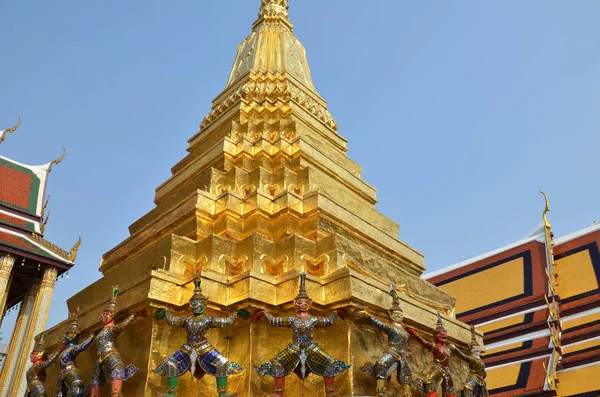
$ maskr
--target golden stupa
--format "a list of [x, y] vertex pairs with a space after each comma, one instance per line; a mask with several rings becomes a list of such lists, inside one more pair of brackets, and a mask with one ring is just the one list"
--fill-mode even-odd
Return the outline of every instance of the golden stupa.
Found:
[[[361, 168], [346, 155], [347, 145], [325, 103], [314, 87], [303, 46], [294, 34], [286, 0], [263, 0], [251, 33], [240, 45], [226, 87], [213, 101], [211, 110], [200, 124], [200, 131], [189, 139], [188, 155], [172, 168], [172, 176], [156, 189], [155, 208], [130, 226], [130, 236], [104, 255], [100, 267], [103, 277], [68, 300], [69, 312], [81, 309], [80, 325], [85, 335], [101, 327], [101, 313], [109, 298], [112, 285], [120, 285], [119, 310], [129, 313], [146, 307], [152, 314], [157, 308], [168, 307], [180, 316], [188, 312], [187, 303], [193, 292], [193, 267], [201, 266], [205, 294], [209, 296], [209, 313], [224, 316], [240, 308], [265, 308], [274, 313], [291, 313], [300, 271], [307, 272], [307, 291], [314, 301], [313, 312], [327, 314], [331, 309], [344, 308], [350, 312], [363, 307], [383, 317], [392, 300], [387, 292], [390, 283], [403, 292], [402, 301], [407, 323], [426, 335], [433, 333], [439, 308], [453, 343], [465, 347], [470, 339], [470, 328], [453, 318], [454, 298], [420, 278], [425, 268], [422, 254], [398, 239], [399, 226], [376, 210], [376, 190], [361, 178]], [[272, 379], [262, 379], [253, 368], [268, 360], [291, 341], [291, 330], [271, 327], [264, 321], [253, 323], [239, 319], [230, 329], [211, 330], [208, 337], [223, 354], [245, 367], [242, 373], [230, 377], [228, 391], [243, 396], [261, 396], [272, 391]], [[138, 366], [141, 370], [123, 386], [123, 396], [156, 396], [166, 392], [166, 380], [151, 371], [186, 340], [185, 330], [172, 328], [150, 316], [138, 320], [117, 339], [124, 361]], [[336, 387], [344, 396], [374, 395], [375, 384], [360, 367], [380, 355], [387, 343], [386, 335], [351, 318], [315, 332], [315, 340], [335, 357], [352, 364], [352, 368], [336, 379]], [[323, 379], [313, 376], [302, 382], [290, 375], [286, 385], [286, 396], [324, 396]], [[198, 382], [187, 375], [181, 378], [178, 396], [216, 396], [213, 377], [208, 376]], [[409, 356], [415, 377], [423, 377], [433, 358], [411, 340]], [[49, 331], [47, 352], [60, 347], [62, 335], [69, 325], [67, 320]], [[80, 355], [78, 361], [85, 379], [89, 379], [96, 355], [91, 350]], [[468, 372], [466, 365], [453, 358], [455, 383], [459, 389]], [[57, 368], [48, 372], [47, 388], [53, 389]], [[399, 389], [393, 380], [390, 395]]]

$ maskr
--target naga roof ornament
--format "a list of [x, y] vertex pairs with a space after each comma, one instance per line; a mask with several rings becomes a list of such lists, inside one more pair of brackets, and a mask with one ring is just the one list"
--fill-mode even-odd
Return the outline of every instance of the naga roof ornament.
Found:
[[19, 114], [18, 116], [18, 120], [17, 124], [12, 127], [2, 130], [0, 130], [0, 143], [2, 143], [3, 142], [5, 138], [7, 133], [11, 133], [11, 134], [21, 125], [22, 121], [22, 120]]
[[80, 237], [79, 236], [78, 240], [70, 251], [68, 259], [73, 262], [75, 261], [77, 257], [77, 253], [82, 241], [82, 238]]
[[52, 170], [53, 165], [58, 165], [63, 160], [66, 155], [66, 149], [67, 148], [63, 147], [63, 152], [61, 156], [55, 160], [54, 159], [51, 163], [50, 161], [47, 172], [50, 173]]

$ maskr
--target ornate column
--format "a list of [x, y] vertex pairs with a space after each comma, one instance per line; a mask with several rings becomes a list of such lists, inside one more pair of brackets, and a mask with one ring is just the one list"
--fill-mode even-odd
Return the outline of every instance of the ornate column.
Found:
[[12, 278], [12, 269], [17, 257], [9, 253], [0, 253], [0, 326], [1, 326], [3, 317], [5, 312], [5, 307]]
[[7, 354], [0, 377], [0, 397], [10, 397], [9, 390], [11, 386], [11, 382], [14, 378], [15, 368], [20, 356], [20, 352], [25, 344], [28, 348], [30, 343], [24, 343], [24, 337], [29, 320], [33, 312], [34, 303], [39, 291], [41, 279], [34, 279], [30, 285], [21, 304], [20, 309], [10, 342], [8, 348]]
[[49, 265], [45, 270], [32, 306], [31, 314], [28, 319], [26, 329], [23, 336], [23, 341], [21, 350], [17, 355], [16, 365], [11, 383], [10, 396], [21, 396], [25, 395], [26, 389], [26, 384], [25, 373], [31, 364], [29, 358], [32, 349], [34, 344], [34, 338], [44, 330], [52, 298], [57, 276], [57, 269]]

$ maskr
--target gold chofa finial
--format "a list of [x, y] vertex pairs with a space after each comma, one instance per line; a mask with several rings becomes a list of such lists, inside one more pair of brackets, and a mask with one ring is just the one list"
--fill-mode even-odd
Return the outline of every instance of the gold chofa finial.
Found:
[[259, 18], [266, 17], [272, 17], [281, 16], [287, 18], [289, 17], [288, 8], [288, 0], [261, 0], [261, 7], [259, 13]]
[[77, 253], [82, 241], [81, 237], [80, 236], [78, 240], [72, 249], [70, 250], [70, 254], [68, 259], [72, 262], [74, 262], [75, 261], [77, 257]]
[[51, 162], [47, 171], [49, 173], [51, 172], [53, 165], [57, 165], [63, 160], [66, 155], [66, 149], [67, 148], [63, 147], [63, 154], [57, 159]]
[[47, 216], [45, 216], [42, 223], [40, 227], [40, 230], [41, 234], [44, 234], [48, 221], [50, 217], [50, 212], [49, 210]]
[[7, 133], [11, 133], [11, 134], [20, 126], [22, 121], [20, 115], [18, 115], [18, 121], [16, 125], [10, 128], [3, 130], [0, 131], [0, 142], [1, 144], [4, 140]]
[[547, 214], [550, 210], [550, 207], [548, 198], [546, 194], [546, 193], [541, 190], [540, 189], [540, 193], [544, 196], [545, 200], [545, 208], [543, 214], [543, 219], [545, 228], [549, 230], [551, 228], [551, 224], [549, 222], [547, 218]]
[[48, 205], [49, 203], [50, 196], [49, 194], [46, 198], [45, 203], [43, 204], [40, 216], [42, 218], [44, 218], [45, 213]]

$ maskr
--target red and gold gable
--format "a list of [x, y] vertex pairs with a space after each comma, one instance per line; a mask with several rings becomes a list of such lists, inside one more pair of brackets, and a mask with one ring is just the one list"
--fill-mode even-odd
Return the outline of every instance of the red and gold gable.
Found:
[[36, 167], [23, 165], [6, 158], [0, 156], [0, 205], [36, 217], [40, 217], [41, 203], [47, 177], [47, 167], [43, 166]]

